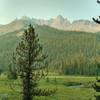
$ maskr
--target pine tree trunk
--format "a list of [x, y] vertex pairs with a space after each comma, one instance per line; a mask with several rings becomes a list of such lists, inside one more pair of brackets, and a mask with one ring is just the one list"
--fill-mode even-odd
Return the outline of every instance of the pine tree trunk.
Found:
[[29, 64], [28, 62], [28, 68], [26, 68], [26, 72], [25, 79], [23, 81], [23, 87], [24, 85], [23, 90], [24, 94], [23, 92], [24, 96], [23, 94], [23, 100], [33, 100], [32, 95], [32, 88], [31, 79], [32, 81], [31, 76], [32, 72], [30, 71], [32, 71], [31, 66], [31, 51], [30, 53], [31, 49], [31, 39], [29, 42], [29, 51], [27, 52], [29, 52], [28, 56], [28, 60]]
[[31, 88], [30, 75], [28, 73], [23, 81], [23, 100], [33, 100], [32, 97], [31, 90], [32, 86]]

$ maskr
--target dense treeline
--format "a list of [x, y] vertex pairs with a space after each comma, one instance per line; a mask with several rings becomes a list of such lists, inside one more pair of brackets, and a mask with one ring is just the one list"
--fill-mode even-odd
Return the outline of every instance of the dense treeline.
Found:
[[[100, 75], [99, 67], [100, 59], [99, 55], [100, 51], [100, 37], [99, 33], [91, 34], [93, 33], [78, 32], [62, 31], [51, 28], [47, 26], [36, 26], [36, 31], [39, 35], [41, 43], [46, 47], [43, 47], [47, 49], [43, 50], [48, 53], [48, 61], [50, 70], [57, 72], [60, 74], [79, 75], [95, 75], [99, 74]], [[9, 56], [11, 52], [15, 47], [20, 39], [20, 36], [15, 32], [11, 32], [13, 33], [7, 33], [6, 35], [0, 36], [0, 66], [1, 70], [6, 70], [9, 60], [10, 57]]]

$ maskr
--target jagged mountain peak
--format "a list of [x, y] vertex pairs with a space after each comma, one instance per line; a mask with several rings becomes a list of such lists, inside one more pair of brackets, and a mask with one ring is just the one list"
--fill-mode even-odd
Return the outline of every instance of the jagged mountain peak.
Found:
[[92, 32], [96, 32], [100, 31], [100, 25], [97, 24], [92, 21], [86, 20], [79, 20], [73, 21], [71, 24], [70, 21], [66, 18], [65, 18], [61, 15], [59, 15], [54, 18], [48, 19], [50, 20], [38, 19], [33, 18], [35, 17], [31, 18], [26, 16], [21, 17], [23, 18], [13, 20], [11, 23], [4, 25], [1, 27], [0, 28], [0, 34], [7, 33], [7, 32], [11, 32], [22, 29], [26, 27], [31, 23], [33, 25], [37, 25], [35, 24], [40, 25], [47, 25], [54, 28], [61, 30], [70, 31], [77, 31]]
[[31, 18], [26, 16], [22, 16], [21, 19], [22, 20], [31, 20]]
[[62, 15], [58, 15], [58, 17], [57, 15], [55, 19], [59, 19], [62, 20], [63, 19], [64, 21], [64, 17]]

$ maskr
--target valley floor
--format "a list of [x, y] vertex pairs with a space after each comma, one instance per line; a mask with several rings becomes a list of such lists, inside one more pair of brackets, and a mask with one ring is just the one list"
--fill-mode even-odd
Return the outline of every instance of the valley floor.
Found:
[[[48, 78], [42, 79], [39, 84], [39, 87], [42, 88], [57, 89], [57, 92], [54, 94], [50, 96], [46, 97], [37, 97], [34, 99], [39, 100], [95, 100], [94, 97], [95, 92], [92, 87], [92, 86], [95, 81], [95, 77], [89, 77], [73, 76], [48, 76]], [[17, 79], [17, 81], [9, 80], [6, 78], [1, 77], [0, 80], [0, 100], [21, 100], [21, 96], [18, 92], [19, 91], [20, 91], [18, 84], [19, 83]], [[14, 86], [9, 84], [14, 83]], [[17, 89], [17, 92], [15, 92], [16, 91]]]

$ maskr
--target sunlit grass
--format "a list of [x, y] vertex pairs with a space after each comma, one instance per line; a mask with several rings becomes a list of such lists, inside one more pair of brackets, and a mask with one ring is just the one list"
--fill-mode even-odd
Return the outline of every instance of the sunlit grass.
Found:
[[[94, 91], [90, 85], [90, 87], [88, 87], [88, 84], [92, 84], [95, 81], [95, 77], [80, 77], [80, 76], [75, 77], [75, 76], [48, 76], [49, 77], [49, 81], [48, 82], [46, 78], [45, 79], [43, 79], [39, 82], [39, 85], [38, 85], [40, 88], [53, 89], [57, 88], [57, 90], [56, 93], [50, 96], [47, 97], [43, 97], [41, 96], [41, 97], [37, 97], [35, 98], [36, 100], [95, 100], [93, 99], [94, 98]], [[6, 96], [8, 96], [8, 99], [7, 100], [23, 100], [21, 99], [21, 95], [19, 93], [15, 92], [10, 88], [10, 85], [8, 84], [12, 82], [12, 81], [5, 78], [4, 80], [3, 78], [0, 78], [0, 93], [1, 95], [5, 96], [5, 98], [6, 98]], [[83, 85], [83, 87], [74, 87], [73, 86], [71, 87], [71, 86], [67, 86], [68, 84], [76, 83], [76, 85], [80, 83]], [[20, 86], [17, 85], [16, 86], [14, 86], [16, 90], [19, 90]], [[3, 100], [3, 99], [1, 99], [2, 97], [0, 97], [0, 100]], [[55, 81], [55, 77], [56, 77], [56, 81]], [[17, 83], [17, 81], [14, 82]], [[6, 99], [4, 99], [4, 100], [6, 100]]]

